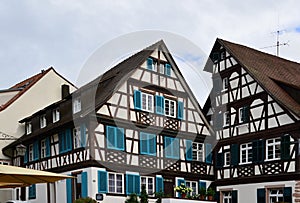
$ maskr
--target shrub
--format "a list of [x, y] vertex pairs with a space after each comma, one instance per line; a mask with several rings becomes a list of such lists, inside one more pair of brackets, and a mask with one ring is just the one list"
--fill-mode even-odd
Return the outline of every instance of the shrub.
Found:
[[74, 203], [97, 203], [97, 201], [89, 197], [85, 197], [87, 198], [81, 198], [74, 201]]

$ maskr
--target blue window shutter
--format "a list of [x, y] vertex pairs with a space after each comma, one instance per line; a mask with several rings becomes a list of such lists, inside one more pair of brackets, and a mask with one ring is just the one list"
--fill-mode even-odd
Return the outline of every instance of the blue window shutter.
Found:
[[281, 139], [281, 159], [284, 160], [289, 160], [290, 158], [290, 135], [287, 134], [287, 135], [282, 136]]
[[36, 199], [36, 185], [34, 184], [30, 186], [29, 187], [28, 194], [30, 195], [28, 195], [29, 199]]
[[206, 157], [205, 161], [206, 159], [206, 163], [212, 163], [212, 145], [210, 143], [206, 143], [205, 147]]
[[164, 188], [163, 177], [156, 177], [156, 192], [164, 192]]
[[127, 174], [126, 175], [126, 194], [129, 195], [133, 193], [139, 194], [140, 192], [140, 177], [139, 175]]
[[171, 76], [171, 65], [170, 64], [166, 64], [165, 67], [165, 73], [167, 76]]
[[[181, 186], [179, 185], [184, 184], [185, 185], [186, 184], [184, 179], [177, 179], [177, 186]], [[180, 196], [181, 198], [181, 193], [177, 192], [179, 198]]]
[[184, 107], [183, 106], [183, 102], [179, 101], [178, 102], [178, 119], [183, 119], [183, 113]]
[[141, 154], [154, 155], [156, 155], [156, 136], [155, 134], [151, 134], [142, 132], [140, 134], [140, 150]]
[[149, 70], [153, 70], [152, 66], [153, 64], [153, 59], [149, 58], [147, 60], [147, 69]]
[[172, 150], [173, 158], [178, 159], [180, 158], [180, 154], [179, 139], [177, 138], [176, 137], [173, 141], [173, 150], [172, 148], [173, 152]]
[[206, 182], [202, 181], [199, 181], [199, 189], [204, 188], [206, 189]]
[[81, 141], [81, 147], [85, 147], [86, 145], [86, 127], [84, 123], [80, 125], [80, 129]]
[[283, 193], [284, 198], [284, 202], [292, 202], [292, 187], [285, 187]]
[[81, 189], [81, 194], [83, 198], [88, 197], [88, 181], [87, 172], [82, 172], [81, 175], [82, 180]]
[[169, 137], [164, 137], [164, 145], [165, 157], [169, 158], [171, 155], [171, 138]]
[[26, 150], [24, 157], [24, 163], [27, 163], [28, 161], [28, 149], [27, 151], [28, 147], [27, 145]]
[[66, 129], [65, 138], [66, 143], [65, 148], [66, 146], [65, 151], [69, 151], [72, 150], [72, 136], [71, 129]]
[[257, 190], [257, 203], [266, 203], [265, 188], [260, 188], [258, 189]]
[[124, 150], [125, 149], [124, 144], [124, 135], [125, 137], [124, 133], [124, 129], [122, 128], [115, 128], [116, 132], [116, 146], [117, 144], [116, 148], [120, 150]]
[[67, 198], [67, 203], [72, 203], [72, 179], [68, 178], [67, 180], [66, 178], [66, 190], [67, 196], [66, 194]]
[[233, 166], [237, 166], [239, 162], [239, 145], [237, 144], [232, 144], [230, 149], [231, 151], [230, 150], [231, 156], [231, 163]]
[[39, 142], [37, 141], [35, 141], [33, 145], [33, 159], [34, 161], [39, 159]]
[[107, 172], [105, 171], [98, 171], [98, 193], [107, 193]]
[[115, 139], [116, 137], [115, 132], [116, 134], [115, 127], [111, 126], [107, 126], [106, 129], [107, 142], [107, 146], [109, 149], [113, 149], [115, 145], [116, 140]]
[[137, 90], [134, 90], [134, 108], [140, 110], [141, 110], [141, 91]]
[[238, 191], [237, 190], [233, 190], [232, 193], [232, 203], [238, 203]]
[[216, 158], [216, 166], [214, 166], [218, 169], [222, 168], [224, 164], [224, 154], [222, 153], [217, 153]]
[[148, 154], [148, 142], [147, 144], [148, 138], [148, 134], [146, 133], [140, 132], [140, 150], [141, 154]]
[[156, 135], [154, 134], [149, 134], [149, 155], [152, 155], [156, 156]]
[[165, 137], [164, 147], [165, 155], [166, 158], [171, 158], [178, 159], [179, 157], [179, 139], [177, 138]]
[[192, 154], [193, 153], [192, 150], [192, 141], [190, 140], [186, 140], [186, 160], [191, 161], [193, 159]]
[[50, 137], [48, 137], [45, 139], [46, 151], [46, 157], [50, 157], [51, 155], [51, 150], [50, 141]]
[[156, 95], [156, 113], [162, 115], [164, 115], [164, 97], [159, 95]]
[[64, 152], [65, 140], [64, 132], [59, 132], [59, 153], [63, 153]]

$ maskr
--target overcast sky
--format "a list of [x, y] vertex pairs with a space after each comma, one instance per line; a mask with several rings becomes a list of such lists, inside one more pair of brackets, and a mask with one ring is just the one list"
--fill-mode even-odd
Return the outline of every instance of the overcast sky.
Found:
[[[258, 49], [271, 46], [276, 44], [276, 36], [273, 32], [283, 30], [280, 35], [280, 43], [288, 42], [289, 46], [280, 46], [280, 56], [295, 61], [300, 62], [300, 4], [295, 0], [263, 0], [242, 1], [238, 0], [228, 0], [224, 1], [218, 0], [154, 0], [150, 1], [140, 0], [122, 0], [118, 1], [106, 0], [90, 0], [86, 1], [72, 0], [0, 0], [0, 66], [1, 70], [0, 79], [0, 89], [4, 89], [51, 66], [72, 82], [76, 84], [80, 71], [91, 55], [106, 43], [123, 35], [137, 31], [154, 30], [169, 32], [184, 37], [202, 49], [205, 54], [209, 53], [217, 37]], [[261, 49], [272, 54], [276, 54], [276, 47]]]

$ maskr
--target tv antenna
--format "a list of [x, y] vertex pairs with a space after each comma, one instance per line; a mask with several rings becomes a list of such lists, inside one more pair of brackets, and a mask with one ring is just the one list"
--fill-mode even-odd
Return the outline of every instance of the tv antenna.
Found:
[[276, 47], [276, 55], [279, 56], [279, 47], [282, 46], [290, 45], [288, 44], [289, 42], [290, 41], [282, 43], [280, 43], [279, 39], [279, 35], [283, 33], [285, 30], [278, 30], [274, 32], [272, 32], [272, 34], [276, 34], [277, 36], [277, 38], [276, 45], [273, 45], [260, 48], [263, 49]]

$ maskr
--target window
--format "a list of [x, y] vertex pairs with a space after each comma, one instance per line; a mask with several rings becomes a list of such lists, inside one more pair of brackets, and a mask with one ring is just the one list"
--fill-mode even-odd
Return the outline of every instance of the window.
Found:
[[74, 149], [80, 148], [81, 146], [81, 140], [80, 131], [80, 127], [77, 127], [73, 129], [73, 137]]
[[227, 77], [225, 77], [222, 82], [223, 86], [223, 90], [227, 90], [229, 85], [229, 82]]
[[230, 191], [223, 191], [222, 194], [223, 198], [221, 199], [223, 199], [223, 203], [232, 203], [232, 192]]
[[189, 187], [193, 189], [193, 192], [190, 193], [191, 196], [197, 194], [198, 188], [198, 183], [195, 181], [186, 181], [186, 187]]
[[155, 191], [154, 190], [155, 186], [154, 188], [154, 177], [141, 177], [141, 187], [144, 186], [145, 186], [147, 194], [149, 195], [153, 195]]
[[204, 153], [203, 147], [204, 147], [203, 143], [201, 143], [193, 142], [193, 160], [199, 161], [203, 162], [204, 160], [204, 155], [203, 151]]
[[141, 154], [153, 155], [156, 156], [156, 135], [154, 134], [147, 133], [141, 132], [140, 135], [140, 150]]
[[64, 153], [69, 151], [72, 150], [72, 134], [71, 129], [67, 129], [64, 131], [59, 132], [59, 151], [60, 153]]
[[269, 189], [269, 203], [283, 202], [284, 200], [283, 193], [283, 189]]
[[241, 107], [239, 110], [239, 123], [244, 123], [249, 122], [249, 106], [243, 106], [245, 107]]
[[29, 146], [29, 161], [33, 161], [33, 144], [32, 144], [30, 145]]
[[52, 112], [52, 115], [53, 123], [59, 121], [60, 119], [60, 113], [58, 107], [56, 110], [55, 108]]
[[230, 116], [229, 112], [225, 112], [223, 115], [223, 126], [228, 126], [230, 123]]
[[123, 176], [122, 174], [112, 173], [108, 173], [108, 192], [110, 193], [114, 193], [123, 194]]
[[42, 140], [41, 141], [41, 158], [45, 158], [46, 156], [46, 140], [44, 139]]
[[171, 65], [169, 64], [165, 64], [165, 75], [170, 76], [171, 76]]
[[34, 184], [30, 186], [29, 187], [29, 191], [28, 189], [29, 194], [29, 196], [28, 194], [29, 199], [36, 199], [36, 185]]
[[251, 163], [252, 161], [252, 143], [248, 143], [244, 144], [241, 144], [240, 147], [240, 162], [243, 164]]
[[114, 126], [108, 126], [107, 125], [106, 130], [107, 148], [112, 149], [120, 150], [124, 150], [125, 149], [124, 142], [124, 130], [123, 128], [119, 128]]
[[30, 122], [26, 123], [26, 133], [27, 135], [31, 133], [32, 131], [32, 124], [33, 123]]
[[266, 140], [266, 151], [267, 155], [266, 153], [267, 160], [275, 160], [280, 159], [280, 151], [281, 141], [280, 143], [281, 139], [279, 138], [273, 138], [275, 139], [270, 139]]
[[179, 146], [179, 140], [178, 138], [166, 137], [164, 139], [164, 145], [165, 157], [168, 158], [179, 159], [179, 153], [180, 155], [179, 149], [180, 151]]
[[80, 98], [75, 98], [73, 101], [73, 114], [77, 113], [81, 111], [81, 102]]
[[142, 110], [150, 112], [153, 112], [154, 107], [153, 96], [153, 95], [142, 92], [141, 94], [142, 98]]
[[46, 127], [46, 115], [44, 114], [45, 115], [41, 115], [40, 120], [40, 128], [42, 128]]
[[229, 153], [228, 151], [224, 153], [224, 166], [230, 166], [231, 164], [231, 158], [230, 151]]
[[148, 58], [147, 61], [147, 69], [150, 70], [154, 70], [154, 66], [153, 59], [152, 58]]
[[166, 116], [175, 117], [176, 115], [176, 101], [168, 99], [165, 99], [165, 114]]
[[162, 74], [164, 74], [165, 70], [165, 68], [163, 64], [160, 64], [159, 67], [159, 72]]

